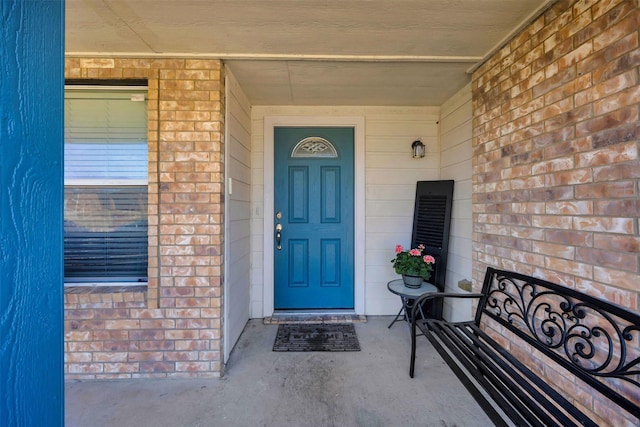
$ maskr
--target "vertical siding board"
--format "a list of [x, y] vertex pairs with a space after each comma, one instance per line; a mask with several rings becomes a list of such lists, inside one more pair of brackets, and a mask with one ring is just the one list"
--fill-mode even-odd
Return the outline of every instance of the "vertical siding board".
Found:
[[0, 48], [0, 70], [2, 77], [0, 88], [0, 157], [2, 164], [0, 170], [0, 310], [1, 316], [0, 335], [2, 344], [0, 358], [0, 425], [63, 425], [63, 413], [62, 220], [63, 63], [64, 41], [64, 2], [34, 1], [3, 1], [0, 5], [2, 41]]

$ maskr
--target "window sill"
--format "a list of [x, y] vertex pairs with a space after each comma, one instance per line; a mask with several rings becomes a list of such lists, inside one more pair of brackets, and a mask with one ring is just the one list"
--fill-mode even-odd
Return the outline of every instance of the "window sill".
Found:
[[129, 285], [131, 284], [94, 285], [66, 284], [64, 284], [64, 294], [109, 294], [116, 293], [139, 292], [146, 292], [148, 288], [147, 284], [142, 284]]

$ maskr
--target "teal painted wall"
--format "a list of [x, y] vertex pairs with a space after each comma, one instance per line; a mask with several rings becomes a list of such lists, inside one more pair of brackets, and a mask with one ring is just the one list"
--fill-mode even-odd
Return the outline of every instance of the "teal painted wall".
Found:
[[63, 184], [62, 160], [63, 156], [64, 0], [0, 0], [0, 200], [0, 426], [58, 426], [64, 423], [63, 339], [62, 230]]

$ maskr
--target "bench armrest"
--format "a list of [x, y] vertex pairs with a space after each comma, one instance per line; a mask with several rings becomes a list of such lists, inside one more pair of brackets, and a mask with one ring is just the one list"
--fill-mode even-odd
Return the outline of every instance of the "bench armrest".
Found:
[[485, 295], [481, 293], [464, 293], [442, 292], [430, 292], [422, 295], [415, 300], [411, 312], [411, 322], [414, 326], [416, 315], [419, 310], [418, 308], [424, 301], [432, 299], [441, 298], [480, 298]]
[[472, 293], [430, 292], [422, 295], [415, 300], [411, 312], [411, 348], [410, 371], [410, 376], [412, 379], [414, 375], [416, 344], [416, 315], [419, 311], [418, 307], [425, 301], [427, 300], [439, 298], [481, 298], [485, 295], [481, 293]]

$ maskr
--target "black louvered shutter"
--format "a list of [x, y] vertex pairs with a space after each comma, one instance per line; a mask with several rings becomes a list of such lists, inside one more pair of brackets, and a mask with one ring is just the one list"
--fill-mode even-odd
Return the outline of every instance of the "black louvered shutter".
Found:
[[[425, 253], [434, 256], [436, 262], [431, 277], [428, 282], [434, 284], [440, 291], [444, 291], [446, 275], [450, 226], [454, 184], [454, 180], [443, 180], [439, 181], [417, 181], [412, 238], [412, 248], [416, 247], [421, 244], [425, 246]], [[423, 309], [429, 317], [442, 318], [442, 298], [423, 305]]]

